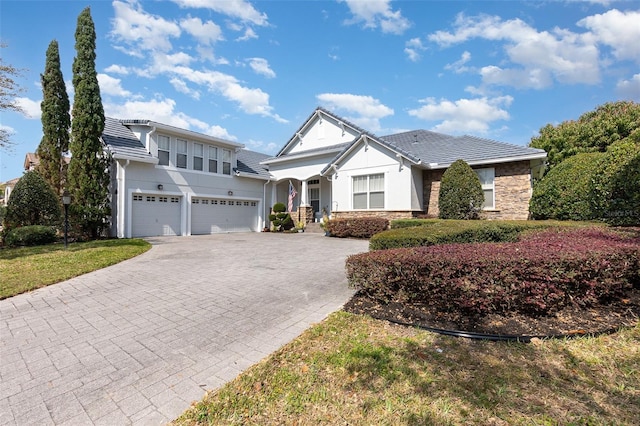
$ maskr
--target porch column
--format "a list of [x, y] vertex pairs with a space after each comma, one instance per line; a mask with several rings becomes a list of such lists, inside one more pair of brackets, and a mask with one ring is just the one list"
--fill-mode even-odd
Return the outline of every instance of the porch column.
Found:
[[307, 200], [308, 196], [307, 181], [306, 179], [302, 180], [301, 180], [300, 201], [300, 206], [308, 206], [308, 202]]

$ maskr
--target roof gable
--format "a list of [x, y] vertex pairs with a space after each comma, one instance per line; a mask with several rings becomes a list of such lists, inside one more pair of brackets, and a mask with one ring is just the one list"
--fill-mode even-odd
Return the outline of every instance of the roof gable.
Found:
[[105, 124], [102, 136], [103, 141], [109, 151], [115, 159], [126, 159], [151, 163], [157, 163], [157, 159], [149, 153], [144, 145], [135, 135], [122, 121], [113, 118], [105, 117]]

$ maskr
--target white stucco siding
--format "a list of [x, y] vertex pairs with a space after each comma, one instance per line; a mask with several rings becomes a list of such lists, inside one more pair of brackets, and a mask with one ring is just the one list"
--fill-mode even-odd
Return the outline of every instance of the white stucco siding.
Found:
[[338, 122], [331, 118], [323, 115], [323, 119], [319, 120], [317, 116], [312, 119], [306, 127], [301, 131], [299, 136], [294, 136], [294, 142], [287, 152], [290, 154], [329, 146], [353, 141], [359, 133], [345, 125], [341, 126]]
[[412, 210], [423, 210], [423, 170], [416, 167], [411, 168], [412, 173], [411, 194], [411, 206]]
[[325, 166], [335, 157], [335, 153], [333, 154], [311, 157], [289, 162], [276, 163], [269, 165], [269, 171], [275, 180], [289, 179], [306, 180], [314, 176], [318, 176]]
[[355, 150], [348, 155], [339, 165], [337, 176], [333, 174], [333, 204], [332, 209], [338, 211], [353, 210], [353, 177], [384, 173], [384, 210], [412, 210], [415, 204], [413, 186], [414, 174], [410, 165], [406, 164], [401, 165], [401, 160], [391, 151], [375, 143], [364, 144], [360, 143]]

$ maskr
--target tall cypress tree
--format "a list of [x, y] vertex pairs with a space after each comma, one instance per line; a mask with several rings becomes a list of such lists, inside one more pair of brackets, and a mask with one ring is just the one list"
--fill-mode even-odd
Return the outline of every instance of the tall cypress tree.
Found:
[[54, 39], [47, 48], [45, 70], [41, 77], [43, 100], [41, 104], [43, 136], [36, 152], [40, 160], [38, 170], [43, 178], [53, 187], [57, 195], [61, 195], [66, 179], [66, 163], [62, 155], [69, 150], [69, 132], [71, 124], [69, 111], [70, 105], [60, 65], [58, 42]]
[[109, 190], [108, 159], [100, 140], [104, 127], [105, 118], [95, 66], [96, 33], [89, 6], [78, 16], [75, 40], [76, 56], [73, 63], [73, 84], [75, 92], [72, 115], [72, 133], [70, 148], [72, 155], [68, 172], [69, 185], [73, 199], [71, 209], [74, 220], [84, 234], [96, 239], [107, 226], [107, 220], [110, 212], [109, 203]]

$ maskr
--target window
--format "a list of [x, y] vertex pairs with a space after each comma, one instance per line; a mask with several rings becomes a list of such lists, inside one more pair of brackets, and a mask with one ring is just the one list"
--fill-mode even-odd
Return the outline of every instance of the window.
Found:
[[194, 143], [193, 148], [194, 152], [193, 157], [193, 169], [195, 170], [202, 171], [203, 169], [203, 145], [198, 143]]
[[374, 174], [376, 175], [360, 176], [353, 177], [353, 209], [384, 209], [384, 174]]
[[231, 173], [231, 151], [223, 148], [222, 153], [223, 174], [230, 175]]
[[171, 203], [179, 203], [179, 197], [172, 197], [171, 199]]
[[169, 137], [162, 135], [158, 135], [158, 151], [159, 165], [169, 166], [169, 163], [170, 141]]
[[217, 168], [218, 160], [218, 151], [217, 147], [210, 146], [208, 150], [209, 154], [208, 159], [208, 171], [212, 173], [216, 173], [218, 172]]
[[143, 196], [141, 195], [133, 195], [133, 200], [136, 201], [143, 201]]
[[187, 168], [187, 141], [185, 140], [177, 139], [177, 143], [176, 166], [179, 168]]
[[146, 199], [147, 202], [155, 202], [156, 197], [154, 196], [147, 196]]
[[482, 188], [484, 195], [484, 202], [482, 208], [485, 209], [495, 209], [494, 185], [495, 173], [495, 168], [487, 168], [485, 169], [478, 169], [474, 170], [478, 176], [481, 183]]
[[161, 197], [163, 196], [159, 197], [159, 202], [166, 202], [164, 203], [168, 202], [168, 198], [166, 197]]

